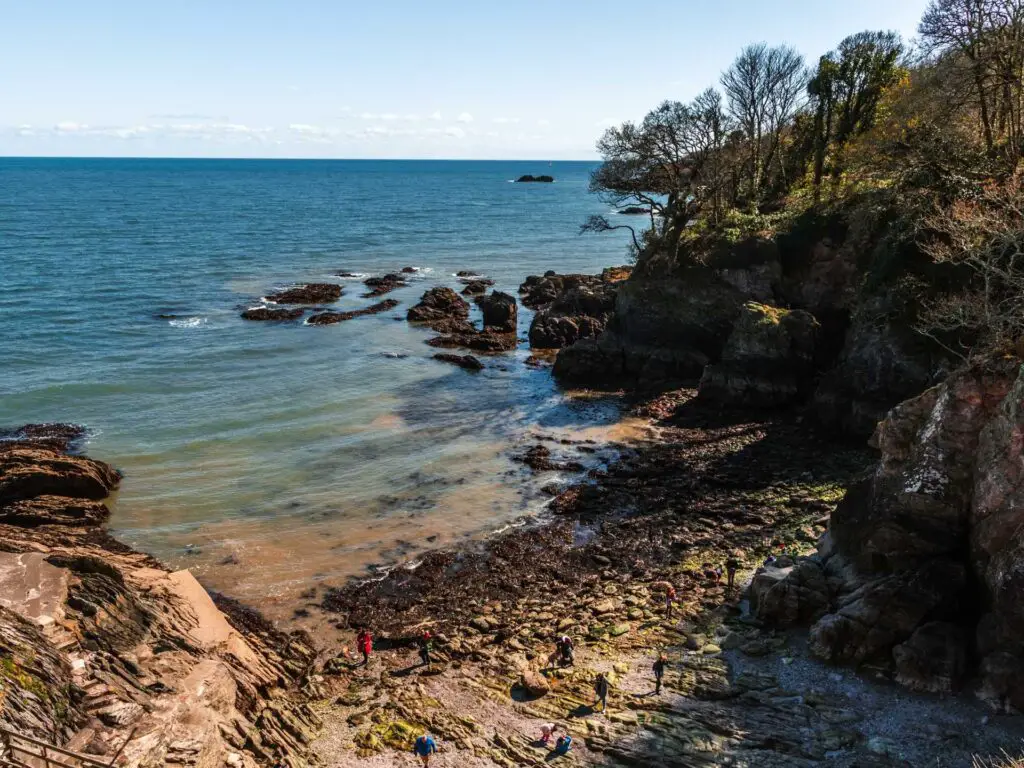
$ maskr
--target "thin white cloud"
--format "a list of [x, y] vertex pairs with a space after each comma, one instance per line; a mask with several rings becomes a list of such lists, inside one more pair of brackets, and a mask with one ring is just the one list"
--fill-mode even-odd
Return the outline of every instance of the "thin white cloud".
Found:
[[499, 124], [518, 124], [521, 120], [517, 117], [496, 117], [492, 119], [492, 123]]
[[542, 118], [537, 120], [537, 124], [538, 126], [545, 127], [550, 125], [550, 121], [548, 119]]
[[471, 113], [465, 112], [461, 112], [456, 119], [459, 123], [472, 123], [474, 119]]
[[441, 121], [442, 119], [442, 115], [440, 111], [435, 111], [430, 115], [430, 119], [436, 121]]
[[86, 124], [82, 124], [72, 121], [65, 121], [57, 123], [54, 127], [54, 130], [61, 133], [74, 133], [87, 131], [90, 127]]
[[466, 134], [465, 130], [459, 127], [455, 126], [449, 126], [445, 131], [445, 135], [460, 139], [464, 138]]

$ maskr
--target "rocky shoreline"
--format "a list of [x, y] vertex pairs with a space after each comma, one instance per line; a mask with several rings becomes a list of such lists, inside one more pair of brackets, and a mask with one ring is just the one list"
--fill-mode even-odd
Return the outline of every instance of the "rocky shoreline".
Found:
[[[185, 571], [173, 573], [105, 534], [106, 498], [121, 482], [116, 470], [74, 453], [83, 433], [74, 428], [29, 424], [0, 441], [0, 578], [14, 597], [0, 598], [0, 680], [7, 691], [0, 721], [75, 750], [108, 757], [122, 747], [120, 764], [391, 766], [423, 729], [440, 738], [442, 766], [539, 766], [550, 760], [549, 748], [536, 742], [540, 724], [553, 721], [576, 738], [575, 763], [598, 765], [964, 766], [1024, 739], [1024, 724], [1000, 713], [1017, 710], [1014, 578], [1012, 548], [1000, 551], [999, 495], [963, 470], [977, 449], [1012, 489], [1013, 467], [998, 460], [1015, 431], [1015, 362], [1005, 362], [958, 377], [892, 411], [873, 449], [828, 426], [806, 403], [828, 385], [819, 346], [827, 335], [811, 312], [767, 304], [757, 265], [746, 274], [687, 276], [687, 290], [624, 268], [597, 276], [545, 274], [520, 285], [522, 304], [536, 311], [529, 331], [532, 347], [554, 349], [554, 375], [607, 388], [641, 375], [649, 386], [632, 390], [632, 415], [650, 421], [650, 436], [623, 449], [619, 459], [568, 485], [550, 485], [549, 514], [473, 545], [434, 551], [371, 578], [309, 593], [306, 609], [326, 631], [315, 644], [304, 632], [283, 633], [231, 599], [209, 594]], [[437, 332], [426, 344], [494, 353], [517, 347], [518, 306], [515, 297], [498, 291], [474, 298], [484, 318], [480, 329], [469, 322], [469, 303], [449, 287], [430, 288], [405, 318]], [[970, 601], [963, 580], [931, 577], [966, 565], [957, 544], [966, 537], [954, 508], [984, 506], [979, 544], [1001, 603], [986, 618], [933, 608]], [[514, 457], [537, 473], [581, 470], [540, 443]], [[666, 299], [682, 299], [683, 334], [629, 341], [669, 311]], [[377, 638], [369, 666], [356, 664], [348, 644], [362, 627]], [[548, 659], [562, 633], [577, 642], [575, 667], [553, 668]], [[590, 684], [599, 671], [613, 681], [609, 712], [595, 712]], [[417, 663], [416, 642], [426, 628], [433, 636], [435, 664], [427, 670]], [[653, 695], [649, 669], [657, 653], [667, 659], [666, 691]], [[980, 667], [965, 639], [975, 617], [986, 641]], [[322, 323], [332, 323], [396, 306], [390, 300], [354, 313], [324, 312]], [[954, 694], [980, 680], [983, 705], [969, 695], [943, 699], [905, 689]], [[473, 371], [484, 366], [475, 356], [438, 354], [435, 358]], [[678, 593], [672, 617], [665, 614], [665, 585]], [[928, 521], [936, 514], [949, 524], [941, 530]]]
[[208, 594], [188, 571], [171, 572], [151, 557], [134, 551], [109, 536], [102, 527], [109, 513], [103, 501], [120, 484], [120, 475], [107, 464], [68, 452], [84, 433], [66, 425], [28, 425], [0, 442], [0, 723], [20, 733], [104, 760], [118, 755], [118, 765], [301, 765], [320, 722], [307, 703], [315, 651], [307, 635], [277, 631], [256, 613], [227, 598]]

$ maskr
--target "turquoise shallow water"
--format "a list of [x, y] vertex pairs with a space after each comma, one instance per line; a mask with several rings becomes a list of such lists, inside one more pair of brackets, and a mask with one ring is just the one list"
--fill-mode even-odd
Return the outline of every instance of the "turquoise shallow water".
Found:
[[[427, 287], [457, 284], [452, 274], [463, 268], [482, 272], [512, 294], [525, 276], [549, 270], [593, 272], [624, 259], [626, 237], [578, 237], [579, 223], [605, 207], [585, 190], [591, 163], [527, 162], [0, 159], [0, 426], [43, 420], [83, 423], [92, 431], [87, 451], [122, 468], [127, 475], [111, 523], [119, 536], [175, 565], [194, 567], [211, 585], [254, 598], [288, 595], [310, 577], [328, 581], [406, 556], [416, 548], [499, 527], [536, 506], [508, 450], [536, 430], [569, 429], [611, 419], [608, 407], [564, 401], [546, 373], [524, 367], [525, 349], [496, 359], [477, 377], [429, 359], [428, 333], [397, 320]], [[396, 311], [323, 328], [244, 322], [238, 312], [272, 289], [298, 281], [329, 280], [347, 284], [339, 309], [365, 306], [361, 283], [331, 277], [338, 271], [378, 274], [410, 265], [421, 269], [409, 286], [391, 294], [403, 303]], [[509, 184], [523, 173], [552, 173], [556, 184]]]

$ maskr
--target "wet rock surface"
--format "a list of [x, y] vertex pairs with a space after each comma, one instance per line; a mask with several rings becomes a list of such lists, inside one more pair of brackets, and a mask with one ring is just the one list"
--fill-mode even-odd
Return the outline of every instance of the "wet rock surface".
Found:
[[340, 285], [329, 283], [312, 283], [293, 287], [267, 296], [267, 300], [279, 304], [311, 304], [330, 303], [336, 301], [341, 297], [343, 290]]
[[259, 307], [247, 309], [241, 313], [241, 317], [246, 320], [255, 321], [289, 321], [296, 320], [302, 317], [305, 312], [303, 309], [294, 309]]
[[433, 359], [451, 364], [470, 371], [477, 371], [482, 370], [484, 366], [479, 359], [471, 355], [462, 355], [440, 353], [433, 355]]
[[255, 614], [227, 600], [214, 601], [186, 570], [171, 574], [156, 561], [111, 539], [100, 526], [109, 514], [103, 500], [119, 485], [120, 475], [110, 466], [83, 456], [73, 456], [46, 441], [75, 435], [75, 430], [29, 427], [18, 430], [24, 440], [0, 442], [0, 700], [0, 723], [15, 730], [106, 761], [120, 750], [120, 765], [134, 766], [185, 763], [199, 765], [302, 765], [320, 722], [298, 691], [315, 656], [307, 637], [280, 633]]
[[389, 299], [358, 310], [343, 312], [324, 312], [311, 315], [306, 322], [310, 325], [328, 325], [346, 321], [363, 316], [381, 313], [393, 309], [400, 304], [397, 300]]
[[[802, 765], [872, 766], [910, 764], [970, 765], [972, 753], [990, 755], [1018, 737], [1011, 720], [979, 730], [981, 711], [969, 701], [908, 700], [893, 686], [845, 675], [814, 660], [801, 637], [776, 631], [741, 612], [740, 588], [769, 554], [791, 569], [792, 553], [810, 548], [843, 491], [870, 462], [870, 453], [830, 443], [789, 420], [754, 421], [707, 408], [688, 390], [644, 407], [662, 415], [660, 440], [637, 445], [609, 469], [564, 492], [566, 512], [557, 521], [504, 533], [479, 548], [431, 552], [410, 569], [398, 568], [373, 581], [330, 591], [323, 604], [343, 627], [370, 626], [379, 646], [367, 668], [339, 654], [323, 684], [334, 700], [315, 750], [327, 762], [343, 760], [354, 751], [370, 764], [409, 750], [416, 734], [427, 729], [440, 741], [443, 759], [470, 766], [544, 765], [552, 748], [537, 741], [542, 723], [551, 722], [574, 737], [573, 761], [579, 764], [623, 766]], [[931, 626], [906, 649], [907, 665], [929, 661], [940, 667], [944, 629]], [[432, 669], [419, 665], [414, 640], [426, 626], [433, 633]], [[594, 706], [593, 680], [599, 671], [611, 682], [607, 713]], [[553, 641], [565, 633], [575, 642], [575, 664], [559, 665]], [[659, 651], [667, 661], [662, 694], [654, 695], [651, 664]], [[731, 559], [738, 565], [735, 590], [717, 569]], [[665, 584], [678, 590], [672, 618], [665, 615]], [[815, 574], [805, 577], [806, 592], [815, 593]]]
[[475, 302], [482, 312], [484, 330], [492, 330], [499, 333], [515, 333], [517, 328], [518, 310], [516, 298], [506, 293], [495, 291], [490, 294], [477, 298]]
[[616, 294], [619, 286], [629, 273], [628, 267], [606, 269], [601, 275], [561, 275], [550, 273], [543, 276], [529, 276], [519, 289], [524, 305], [538, 310], [530, 325], [529, 336], [531, 347], [538, 349], [555, 349], [568, 346], [581, 339], [596, 337], [603, 331], [614, 312]]
[[377, 297], [388, 293], [398, 288], [404, 287], [408, 285], [403, 274], [397, 273], [391, 273], [381, 276], [367, 278], [364, 283], [370, 290], [362, 295], [364, 298]]
[[[454, 321], [465, 321], [469, 313], [469, 304], [464, 300], [451, 288], [438, 286], [427, 290], [423, 295], [419, 303], [408, 310], [407, 317], [408, 321], [428, 324], [432, 327], [440, 323], [450, 323]], [[451, 325], [442, 325], [441, 328], [447, 328]]]

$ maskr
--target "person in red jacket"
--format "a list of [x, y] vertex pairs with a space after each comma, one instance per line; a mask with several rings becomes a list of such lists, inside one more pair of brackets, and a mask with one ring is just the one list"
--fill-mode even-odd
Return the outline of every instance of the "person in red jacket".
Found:
[[373, 643], [372, 635], [365, 629], [360, 629], [360, 630], [357, 636], [357, 649], [363, 654], [363, 666], [368, 665], [370, 652], [372, 651]]

